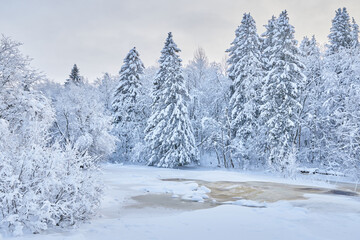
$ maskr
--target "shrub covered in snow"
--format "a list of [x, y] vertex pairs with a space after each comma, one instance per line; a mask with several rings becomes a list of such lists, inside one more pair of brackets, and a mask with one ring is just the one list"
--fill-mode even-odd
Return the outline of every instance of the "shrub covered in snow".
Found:
[[[2, 229], [7, 229], [16, 235], [21, 234], [23, 230], [35, 233], [46, 229], [50, 226], [64, 226], [73, 225], [80, 221], [89, 218], [99, 204], [101, 190], [98, 177], [96, 164], [92, 164], [93, 159], [89, 156], [81, 156], [75, 149], [69, 148], [65, 151], [56, 144], [50, 147], [40, 143], [34, 139], [28, 139], [34, 141], [23, 143], [21, 136], [12, 134], [9, 128], [9, 124], [6, 120], [0, 119], [0, 130], [2, 134], [0, 137], [0, 157], [1, 161], [0, 168], [0, 207], [1, 205], [0, 225]], [[40, 130], [37, 134], [42, 134]], [[86, 165], [86, 169], [81, 168]]]
[[101, 189], [101, 184], [97, 177], [98, 169], [94, 162], [94, 158], [84, 153], [80, 153], [77, 148], [73, 148], [68, 144], [62, 147], [55, 141], [50, 141], [52, 137], [49, 130], [55, 120], [55, 114], [49, 100], [41, 93], [32, 89], [33, 84], [43, 77], [29, 67], [29, 59], [22, 56], [18, 49], [19, 44], [3, 36], [0, 46], [0, 176], [0, 229], [4, 232], [11, 232], [17, 236], [24, 231], [29, 231], [35, 233], [53, 226], [63, 226], [74, 225], [90, 216], [99, 204]]
[[54, 131], [58, 140], [65, 146], [68, 144], [82, 152], [101, 159], [105, 159], [114, 152], [116, 138], [110, 134], [112, 118], [106, 111], [98, 90], [88, 83], [85, 82], [78, 85], [71, 83], [59, 89], [59, 94], [54, 97], [54, 104], [56, 111], [56, 119]]

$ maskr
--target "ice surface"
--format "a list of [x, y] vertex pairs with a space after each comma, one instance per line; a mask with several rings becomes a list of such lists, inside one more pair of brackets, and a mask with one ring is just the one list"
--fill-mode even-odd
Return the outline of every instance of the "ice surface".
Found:
[[[138, 166], [105, 165], [104, 170], [104, 176], [107, 187], [99, 215], [90, 222], [82, 225], [76, 229], [64, 231], [55, 230], [35, 235], [26, 235], [15, 239], [33, 239], [48, 240], [71, 239], [124, 239], [128, 240], [137, 239], [180, 239], [275, 239], [280, 240], [297, 239], [301, 240], [308, 239], [358, 239], [360, 232], [360, 201], [359, 196], [347, 196], [322, 193], [310, 189], [336, 188], [336, 186], [328, 184], [302, 180], [290, 180], [257, 174], [249, 174], [218, 170], [184, 170], [162, 169]], [[212, 182], [219, 181], [248, 182], [254, 181], [297, 186], [301, 188], [308, 186], [304, 191], [305, 198], [301, 200], [282, 200], [274, 202], [261, 202], [243, 199], [235, 199], [227, 204], [220, 205], [216, 204], [211, 205], [205, 197], [211, 196], [212, 188], [202, 185], [202, 181]], [[144, 204], [144, 198], [139, 196], [150, 196], [145, 199], [153, 204]], [[162, 181], [169, 178], [177, 179], [182, 181]], [[198, 182], [188, 180], [197, 178]], [[200, 203], [191, 201], [205, 201]], [[182, 200], [185, 195], [188, 199]]]

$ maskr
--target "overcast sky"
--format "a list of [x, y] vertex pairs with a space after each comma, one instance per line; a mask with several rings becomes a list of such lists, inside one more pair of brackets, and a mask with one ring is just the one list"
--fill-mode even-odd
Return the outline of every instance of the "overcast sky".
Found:
[[211, 61], [221, 61], [234, 36], [234, 31], [240, 23], [244, 12], [250, 12], [255, 19], [260, 34], [264, 31], [263, 26], [272, 15], [278, 16], [282, 10], [287, 9], [289, 14], [291, 24], [295, 27], [297, 40], [301, 40], [303, 36], [315, 34], [319, 42], [326, 43], [335, 9], [346, 6], [350, 15], [360, 23], [360, 0], [0, 0], [0, 32], [24, 44], [22, 48], [24, 53], [34, 59], [33, 66], [44, 72], [50, 79], [61, 82], [67, 78], [73, 64], [77, 63], [81, 73], [91, 81], [100, 76], [105, 72], [116, 74], [121, 67], [123, 59], [131, 48], [136, 46], [145, 65], [150, 66], [156, 64], [168, 32], [172, 30], [176, 42], [182, 51], [181, 56], [185, 64], [191, 59], [196, 48], [203, 47]]

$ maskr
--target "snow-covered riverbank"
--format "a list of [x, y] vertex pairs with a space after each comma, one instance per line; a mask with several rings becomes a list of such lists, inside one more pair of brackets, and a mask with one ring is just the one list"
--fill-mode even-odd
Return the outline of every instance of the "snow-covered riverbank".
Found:
[[[123, 239], [127, 240], [138, 239], [270, 239], [358, 239], [360, 235], [360, 197], [350, 190], [342, 188], [322, 182], [290, 180], [257, 174], [248, 174], [218, 170], [185, 170], [163, 169], [139, 166], [105, 165], [103, 176], [106, 184], [105, 195], [98, 216], [76, 229], [65, 231], [50, 231], [36, 235], [25, 235], [16, 239]], [[335, 188], [341, 192], [334, 192]], [[227, 201], [233, 197], [232, 202]]]

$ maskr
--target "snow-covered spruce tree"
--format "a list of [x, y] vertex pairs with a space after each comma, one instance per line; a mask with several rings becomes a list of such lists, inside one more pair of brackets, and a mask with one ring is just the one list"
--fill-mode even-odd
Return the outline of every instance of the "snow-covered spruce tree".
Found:
[[176, 167], [198, 162], [197, 150], [191, 124], [188, 113], [187, 102], [189, 99], [181, 69], [181, 60], [178, 55], [179, 49], [173, 40], [172, 33], [169, 33], [167, 38], [159, 60], [160, 68], [154, 81], [152, 113], [145, 131], [150, 156], [148, 164], [160, 167]]
[[344, 164], [349, 162], [350, 159], [355, 159], [358, 157], [351, 156], [350, 152], [354, 152], [356, 148], [356, 135], [353, 129], [357, 129], [357, 117], [358, 113], [357, 106], [357, 91], [359, 85], [358, 74], [358, 63], [359, 55], [357, 31], [357, 27], [355, 21], [351, 26], [350, 18], [345, 9], [337, 9], [335, 18], [332, 21], [331, 32], [329, 36], [329, 43], [327, 53], [324, 58], [323, 76], [326, 89], [322, 94], [322, 121], [324, 149], [322, 157], [322, 167], [328, 170], [344, 170]]
[[302, 109], [300, 113], [301, 123], [299, 129], [298, 140], [297, 140], [299, 152], [299, 161], [305, 164], [314, 166], [319, 166], [322, 155], [323, 148], [322, 144], [323, 140], [323, 127], [321, 114], [322, 114], [321, 105], [322, 107], [322, 94], [325, 90], [322, 74], [323, 67], [321, 57], [321, 53], [314, 35], [311, 39], [304, 37], [300, 45], [301, 60], [305, 66], [304, 73], [306, 77], [306, 81], [302, 90], [301, 97]]
[[275, 24], [273, 40], [273, 46], [266, 48], [266, 53], [269, 57], [268, 68], [269, 69], [265, 78], [265, 86], [262, 93], [262, 100], [264, 104], [261, 107], [261, 117], [265, 119], [267, 141], [269, 149], [269, 157], [268, 164], [276, 171], [281, 172], [286, 175], [291, 174], [294, 169], [293, 153], [291, 159], [289, 156], [293, 150], [294, 139], [299, 122], [299, 112], [301, 108], [300, 99], [300, 90], [305, 81], [305, 77], [302, 72], [303, 66], [299, 59], [299, 52], [297, 46], [297, 42], [294, 38], [294, 28], [289, 22], [287, 12], [283, 11], [277, 19]]
[[117, 147], [117, 152], [115, 161], [142, 161], [142, 159], [138, 159], [139, 154], [137, 153], [140, 149], [136, 145], [142, 144], [144, 137], [144, 130], [146, 122], [144, 99], [144, 93], [141, 81], [141, 78], [144, 73], [144, 66], [135, 47], [129, 51], [129, 52], [125, 58], [119, 74], [118, 84], [114, 92], [112, 104], [113, 116], [114, 120], [113, 124], [114, 128], [114, 133], [119, 139]]
[[76, 64], [75, 63], [72, 69], [68, 79], [67, 79], [65, 84], [68, 85], [66, 84], [72, 83], [76, 85], [80, 85], [83, 81], [82, 77], [80, 75], [79, 70]]
[[[18, 48], [20, 44], [6, 37], [2, 37], [0, 45], [0, 169], [0, 232], [5, 235], [9, 232], [15, 235], [19, 235], [25, 232], [37, 233], [50, 227], [61, 226], [72, 226], [85, 219], [89, 218], [99, 204], [101, 189], [101, 185], [97, 176], [98, 172], [97, 167], [93, 163], [94, 158], [80, 154], [76, 149], [62, 148], [55, 142], [49, 141], [51, 137], [49, 130], [53, 124], [55, 115], [50, 102], [41, 92], [34, 90], [34, 85], [44, 78], [31, 68], [29, 59], [22, 56]], [[87, 165], [87, 170], [81, 169], [80, 166], [84, 166], [85, 161]]]
[[336, 14], [333, 20], [332, 21], [332, 26], [330, 30], [330, 33], [328, 37], [330, 41], [330, 45], [328, 45], [328, 50], [330, 54], [338, 52], [340, 48], [350, 48], [352, 45], [352, 40], [353, 40], [351, 28], [350, 18], [346, 8], [341, 9], [340, 7], [337, 11], [336, 9]]
[[352, 25], [351, 23], [352, 29], [351, 33], [352, 43], [352, 48], [357, 48], [359, 45], [359, 27], [354, 18], [352, 18]]
[[[228, 51], [230, 56], [229, 61], [229, 76], [233, 76], [233, 93], [230, 100], [230, 108], [232, 139], [232, 144], [235, 148], [235, 156], [241, 164], [243, 168], [247, 168], [252, 160], [254, 165], [259, 160], [260, 144], [262, 136], [258, 132], [259, 127], [258, 118], [260, 113], [259, 108], [261, 103], [260, 98], [263, 74], [263, 67], [261, 61], [261, 43], [256, 31], [256, 25], [254, 20], [250, 14], [245, 13], [240, 25], [236, 31], [236, 38], [232, 43], [232, 47]], [[237, 63], [232, 61], [237, 59]], [[231, 57], [237, 55], [237, 58]]]
[[267, 25], [264, 25], [264, 26], [266, 30], [262, 35], [261, 33], [262, 41], [261, 51], [262, 55], [262, 60], [264, 69], [269, 70], [267, 69], [271, 68], [270, 60], [271, 50], [274, 45], [274, 38], [276, 21], [276, 17], [274, 16], [272, 16], [272, 18], [268, 20], [268, 21]]
[[[277, 18], [273, 15], [266, 25], [264, 25], [265, 29], [265, 32], [261, 34], [261, 60], [263, 68], [263, 72], [264, 76], [271, 70], [272, 66], [271, 60], [272, 50], [276, 41], [274, 40], [275, 30]], [[258, 139], [261, 140], [260, 146], [262, 146], [262, 150], [258, 152], [260, 157], [261, 161], [265, 166], [269, 157], [269, 148], [266, 136], [267, 129], [266, 124], [267, 118], [261, 116], [261, 107], [260, 109], [260, 115], [258, 119], [258, 134], [263, 137]], [[260, 92], [263, 93], [265, 86], [265, 78], [262, 79], [262, 84]], [[260, 102], [262, 102], [262, 95], [260, 98]]]

